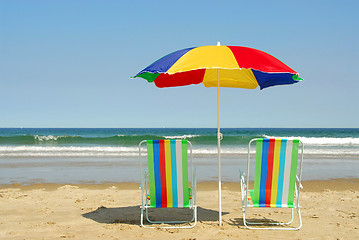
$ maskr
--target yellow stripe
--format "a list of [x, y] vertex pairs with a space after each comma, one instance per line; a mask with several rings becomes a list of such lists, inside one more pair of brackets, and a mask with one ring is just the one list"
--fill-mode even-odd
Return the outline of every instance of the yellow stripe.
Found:
[[218, 69], [216, 68], [229, 69], [239, 69], [238, 64], [231, 50], [226, 46], [204, 46], [198, 47], [193, 49], [189, 51], [176, 61], [176, 63], [169, 69], [168, 69], [167, 73], [172, 74], [179, 72], [183, 72], [198, 69], [206, 69], [211, 68]]
[[167, 198], [167, 206], [168, 208], [172, 208], [173, 206], [172, 187], [172, 182], [171, 163], [171, 155], [170, 140], [166, 140], [164, 141], [165, 147], [165, 155], [166, 173], [166, 180]]
[[[258, 84], [254, 75], [251, 69], [219, 69], [220, 88], [221, 87], [242, 88], [251, 89], [255, 89], [258, 85]], [[216, 69], [207, 69], [205, 73], [205, 75], [203, 79], [203, 83], [205, 87], [217, 87], [218, 75], [218, 70]]]
[[276, 139], [275, 141], [274, 154], [273, 167], [272, 184], [271, 199], [270, 206], [272, 207], [276, 207], [277, 198], [278, 182], [279, 167], [280, 153], [281, 143], [281, 139]]

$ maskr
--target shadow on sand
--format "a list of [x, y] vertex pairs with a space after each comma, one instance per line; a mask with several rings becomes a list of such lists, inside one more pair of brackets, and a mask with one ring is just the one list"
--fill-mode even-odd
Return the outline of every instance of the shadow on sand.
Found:
[[[116, 223], [133, 224], [140, 225], [140, 205], [134, 206], [114, 208], [107, 208], [102, 206], [94, 211], [82, 214], [83, 217], [90, 219], [99, 223], [112, 224]], [[150, 209], [149, 214], [152, 220], [179, 220], [177, 219], [185, 220], [189, 220], [192, 218], [192, 214], [193, 210], [189, 209], [154, 209]], [[211, 221], [215, 222], [218, 221], [218, 211], [207, 209], [201, 207], [197, 207], [198, 213], [198, 221]], [[230, 214], [227, 212], [222, 212], [222, 215]]]

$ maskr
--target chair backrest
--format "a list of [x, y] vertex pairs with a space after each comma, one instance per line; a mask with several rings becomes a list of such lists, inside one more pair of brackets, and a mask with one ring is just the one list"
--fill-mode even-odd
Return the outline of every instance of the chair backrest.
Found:
[[276, 208], [284, 207], [293, 208], [293, 204], [295, 192], [295, 188], [297, 169], [299, 145], [299, 140], [279, 139], [264, 139], [256, 139], [256, 149], [255, 172], [254, 187], [252, 199], [253, 203], [253, 207], [278, 207]]
[[149, 173], [150, 203], [151, 207], [162, 208], [185, 208], [189, 207], [190, 191], [188, 187], [188, 140], [147, 140], [148, 171]]

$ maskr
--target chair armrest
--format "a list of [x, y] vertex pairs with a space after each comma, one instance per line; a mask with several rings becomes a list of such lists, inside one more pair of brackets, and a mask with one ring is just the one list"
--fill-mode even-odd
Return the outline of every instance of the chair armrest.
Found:
[[247, 206], [247, 191], [248, 191], [245, 180], [245, 173], [240, 169], [239, 168], [240, 177], [241, 193], [242, 202], [242, 206], [243, 208], [246, 204]]
[[148, 177], [148, 173], [147, 169], [144, 169], [143, 172], [140, 184], [139, 189], [143, 189], [142, 188], [144, 185], [146, 181], [147, 175]]
[[298, 176], [296, 176], [296, 180], [299, 184], [300, 188], [303, 189], [303, 185], [302, 184], [299, 180]]
[[243, 187], [245, 190], [246, 186], [245, 177], [245, 173], [240, 169], [239, 170], [240, 175], [241, 189]]
[[197, 203], [196, 200], [196, 172], [197, 168], [195, 167], [193, 172], [192, 173], [192, 194], [194, 202], [195, 207]]
[[241, 182], [243, 180], [244, 182], [244, 172], [240, 169], [239, 168], [240, 178]]
[[195, 167], [193, 172], [192, 175], [192, 182], [193, 180], [192, 185], [195, 189], [196, 187], [196, 172], [197, 168]]

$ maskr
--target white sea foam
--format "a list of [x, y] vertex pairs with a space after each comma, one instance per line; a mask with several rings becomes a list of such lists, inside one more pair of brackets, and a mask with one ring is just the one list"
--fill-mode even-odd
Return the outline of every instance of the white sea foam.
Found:
[[27, 157], [25, 156], [34, 157], [58, 157], [63, 156], [67, 157], [92, 156], [134, 156], [138, 155], [138, 147], [79, 147], [71, 146], [65, 147], [49, 146], [45, 147], [33, 146], [0, 146], [0, 157]]
[[[290, 136], [292, 137], [282, 137], [280, 138], [295, 139], [293, 138], [301, 140], [305, 145], [322, 145], [333, 146], [340, 145], [338, 146], [347, 145], [359, 145], [359, 138], [353, 138], [349, 137], [343, 138], [321, 137], [294, 137]], [[264, 137], [269, 138], [275, 138], [275, 136], [270, 136], [264, 135]]]
[[185, 139], [198, 137], [201, 135], [182, 135], [178, 136], [164, 136], [165, 139]]
[[[0, 146], [0, 157], [138, 157], [138, 147], [119, 147], [97, 146], [92, 147], [88, 146], [84, 147], [72, 146]], [[359, 159], [359, 147], [341, 147], [315, 146], [306, 146], [304, 151], [305, 155], [330, 156], [351, 156]], [[223, 147], [221, 150], [222, 155], [246, 155], [248, 150], [246, 147]], [[193, 148], [193, 154], [196, 156], [217, 155], [217, 147], [197, 147], [199, 146]], [[141, 149], [145, 155], [146, 152], [146, 148]]]
[[72, 136], [62, 135], [58, 136], [48, 135], [47, 136], [43, 135], [33, 135], [34, 139], [41, 142], [46, 141], [57, 141], [58, 139], [65, 138], [72, 138]]
[[45, 141], [52, 140], [56, 141], [58, 139], [62, 137], [66, 137], [64, 136], [54, 136], [50, 135], [46, 136], [34, 135], [34, 139], [40, 141]]

